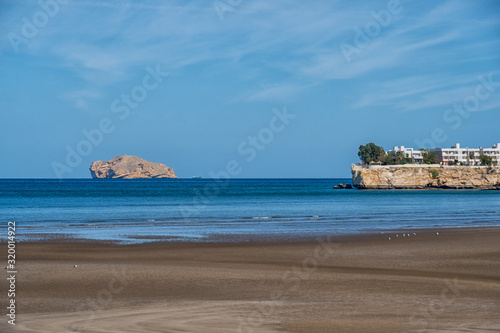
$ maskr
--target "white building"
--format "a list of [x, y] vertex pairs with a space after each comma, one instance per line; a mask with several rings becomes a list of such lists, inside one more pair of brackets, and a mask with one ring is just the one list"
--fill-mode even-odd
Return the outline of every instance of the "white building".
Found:
[[459, 142], [450, 148], [439, 148], [431, 149], [436, 153], [438, 162], [445, 164], [458, 163], [458, 164], [462, 163], [466, 165], [480, 165], [480, 156], [484, 154], [484, 155], [492, 157], [493, 165], [498, 165], [498, 161], [500, 160], [500, 143], [495, 144], [490, 148], [485, 148], [481, 147], [477, 148], [462, 148]]
[[[492, 158], [493, 165], [499, 165], [500, 157], [500, 143], [495, 144], [490, 148], [485, 148], [481, 147], [477, 148], [462, 148], [459, 142], [450, 148], [435, 148], [430, 150], [435, 151], [437, 158], [437, 163], [444, 164], [480, 165], [480, 156], [483, 154]], [[406, 158], [411, 158], [413, 163], [419, 163], [423, 162], [422, 151], [402, 146], [394, 146], [392, 150], [387, 151], [387, 153], [392, 153], [403, 152]]]
[[419, 163], [423, 161], [422, 151], [418, 150], [414, 150], [413, 148], [408, 148], [404, 146], [394, 146], [392, 150], [387, 151], [387, 153], [392, 153], [403, 152], [406, 158], [411, 158], [413, 163]]

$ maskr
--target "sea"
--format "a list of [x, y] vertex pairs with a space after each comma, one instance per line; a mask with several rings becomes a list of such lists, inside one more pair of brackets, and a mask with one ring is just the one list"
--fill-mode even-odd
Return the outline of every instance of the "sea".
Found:
[[0, 179], [0, 214], [5, 226], [5, 239], [8, 221], [15, 221], [17, 240], [21, 242], [60, 239], [96, 240], [123, 243], [170, 241], [220, 242], [231, 240], [245, 241], [259, 238], [276, 239], [369, 233], [379, 233], [426, 228], [483, 227], [500, 225], [500, 192], [473, 190], [377, 190], [333, 189], [339, 183], [350, 184], [352, 179], [144, 179], [132, 180], [110, 179]]

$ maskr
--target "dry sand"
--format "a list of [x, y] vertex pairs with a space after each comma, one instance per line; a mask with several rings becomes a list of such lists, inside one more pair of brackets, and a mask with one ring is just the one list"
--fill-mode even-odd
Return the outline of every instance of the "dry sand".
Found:
[[[304, 241], [201, 244], [164, 242], [138, 245], [112, 245], [100, 243], [70, 241], [27, 243], [18, 243], [17, 250], [18, 271], [16, 285], [17, 319], [15, 328], [7, 324], [7, 284], [4, 278], [1, 283], [3, 318], [0, 324], [0, 332], [31, 332], [500, 332], [500, 228], [477, 228], [441, 230], [416, 231], [417, 235], [406, 236], [391, 234], [323, 238]], [[0, 247], [6, 253], [5, 243]]]

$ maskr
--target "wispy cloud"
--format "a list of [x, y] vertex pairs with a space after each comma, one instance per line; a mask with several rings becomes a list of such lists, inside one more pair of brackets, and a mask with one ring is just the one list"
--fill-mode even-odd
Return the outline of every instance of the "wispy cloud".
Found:
[[258, 101], [271, 101], [284, 102], [289, 101], [292, 99], [304, 90], [312, 86], [295, 83], [278, 83], [280, 84], [275, 84], [263, 86], [258, 89], [254, 91], [248, 92], [241, 96], [234, 101], [245, 101], [249, 102]]
[[66, 100], [73, 102], [76, 108], [83, 109], [88, 107], [90, 101], [98, 100], [98, 99], [102, 98], [103, 94], [98, 91], [94, 90], [79, 90], [67, 92], [61, 95], [61, 99]]
[[[366, 23], [374, 20], [371, 13], [386, 10], [387, 2], [348, 5], [335, 1], [307, 3], [296, 1], [245, 1], [232, 12], [228, 12], [224, 22], [220, 22], [211, 2], [193, 1], [186, 3], [182, 1], [165, 2], [157, 1], [87, 1], [71, 2], [45, 27], [36, 40], [26, 45], [26, 53], [34, 56], [40, 53], [52, 54], [54, 66], [61, 66], [89, 84], [101, 87], [129, 79], [131, 74], [147, 65], [158, 63], [170, 71], [181, 71], [203, 65], [202, 70], [209, 71], [214, 67], [231, 75], [249, 78], [247, 90], [241, 93], [242, 99], [249, 101], [282, 98], [298, 94], [308, 88], [342, 80], [360, 80], [359, 85], [369, 87], [381, 76], [397, 72], [403, 77], [410, 74], [413, 68], [442, 67], [443, 75], [449, 75], [451, 66], [466, 61], [473, 64], [480, 63], [481, 55], [476, 51], [487, 47], [498, 49], [498, 38], [490, 37], [476, 38], [481, 31], [499, 29], [499, 22], [492, 19], [478, 20], [469, 15], [477, 6], [469, 2], [446, 1], [433, 6], [423, 6], [417, 2], [401, 2], [402, 12], [393, 16], [389, 25], [381, 28], [380, 33], [355, 55], [349, 64], [338, 46], [343, 42], [354, 44], [355, 27], [363, 29]], [[442, 88], [445, 83], [429, 84], [424, 75], [420, 85], [424, 88], [408, 89], [414, 94], [397, 94], [385, 97], [398, 99]], [[354, 107], [360, 107], [376, 101], [374, 90], [366, 89]], [[13, 30], [19, 22], [10, 19], [8, 24]], [[4, 52], [8, 46], [5, 42], [0, 46]], [[494, 60], [495, 56], [490, 55], [487, 59]], [[89, 88], [82, 83], [82, 90]]]
[[[460, 75], [456, 76], [448, 75], [438, 77], [430, 75], [422, 76], [409, 77], [371, 84], [368, 88], [368, 92], [353, 104], [354, 108], [370, 108], [381, 106], [404, 112], [440, 107], [441, 108], [447, 108], [456, 103], [462, 103], [464, 99], [470, 96], [474, 96], [476, 87], [481, 84], [476, 75]], [[491, 110], [500, 104], [500, 93], [494, 93], [485, 101], [481, 101], [477, 111], [482, 111]], [[498, 81], [497, 76], [500, 75], [500, 71], [495, 71], [481, 74], [484, 79], [491, 74], [494, 79], [494, 83]], [[499, 86], [496, 90], [500, 90]]]

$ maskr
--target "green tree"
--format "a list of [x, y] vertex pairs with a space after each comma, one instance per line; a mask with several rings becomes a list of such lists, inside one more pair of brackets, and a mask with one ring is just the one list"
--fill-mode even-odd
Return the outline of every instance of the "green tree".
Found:
[[492, 157], [487, 155], [481, 154], [479, 158], [481, 163], [481, 165], [487, 166], [491, 166], [493, 163]]
[[402, 151], [397, 151], [399, 152], [396, 152], [395, 156], [395, 160], [396, 164], [402, 164], [404, 163], [405, 155]]
[[360, 145], [359, 148], [358, 155], [360, 159], [363, 163], [366, 163], [382, 161], [384, 156], [385, 156], [385, 151], [382, 146], [378, 146], [371, 142], [365, 145]]
[[379, 159], [380, 162], [385, 165], [392, 165], [396, 164], [396, 156], [394, 152], [390, 152], [392, 153], [387, 153], [381, 156]]
[[422, 149], [421, 148], [423, 160], [424, 165], [425, 164], [436, 164], [437, 162], [437, 157], [436, 152], [430, 150]]

